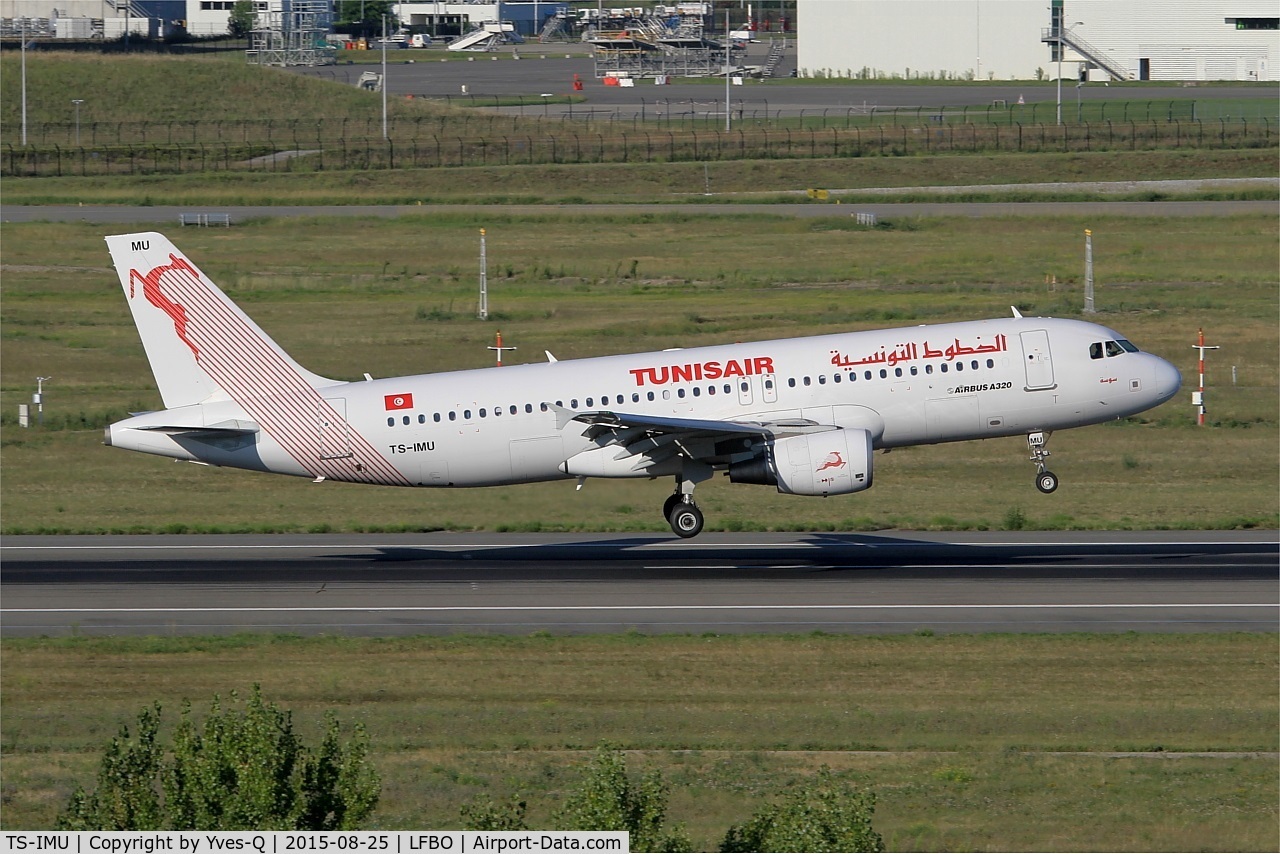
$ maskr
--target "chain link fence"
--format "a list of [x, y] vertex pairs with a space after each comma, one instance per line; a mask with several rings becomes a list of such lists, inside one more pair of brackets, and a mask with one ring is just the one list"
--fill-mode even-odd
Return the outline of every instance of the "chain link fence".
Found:
[[856, 157], [991, 152], [1076, 152], [1117, 150], [1258, 148], [1277, 145], [1275, 120], [1267, 119], [1133, 118], [1062, 124], [1013, 122], [963, 123], [923, 116], [920, 122], [906, 122], [906, 115], [895, 115], [895, 122], [870, 125], [837, 122], [826, 114], [821, 124], [754, 124], [743, 119], [734, 130], [648, 124], [635, 129], [619, 123], [572, 124], [561, 120], [522, 122], [498, 116], [480, 116], [475, 123], [404, 118], [389, 125], [386, 139], [377, 121], [287, 122], [178, 122], [80, 127], [80, 145], [65, 138], [65, 128], [49, 129], [25, 147], [6, 142], [0, 154], [0, 173], [6, 176], [183, 174], [224, 171], [269, 172], [592, 163], [653, 163], [690, 161]]

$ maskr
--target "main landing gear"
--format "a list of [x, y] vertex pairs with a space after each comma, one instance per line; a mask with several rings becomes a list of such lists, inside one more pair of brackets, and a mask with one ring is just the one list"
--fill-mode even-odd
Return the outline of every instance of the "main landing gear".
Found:
[[697, 536], [702, 530], [704, 525], [704, 516], [693, 500], [693, 492], [697, 483], [709, 479], [713, 474], [712, 468], [704, 464], [687, 461], [683, 467], [682, 474], [676, 478], [676, 490], [664, 501], [663, 514], [677, 536], [687, 539]]
[[1052, 472], [1047, 470], [1045, 461], [1050, 454], [1045, 445], [1052, 434], [1038, 431], [1028, 434], [1027, 439], [1030, 452], [1030, 460], [1037, 465], [1036, 486], [1039, 491], [1045, 494], [1053, 493], [1058, 487], [1060, 479]]

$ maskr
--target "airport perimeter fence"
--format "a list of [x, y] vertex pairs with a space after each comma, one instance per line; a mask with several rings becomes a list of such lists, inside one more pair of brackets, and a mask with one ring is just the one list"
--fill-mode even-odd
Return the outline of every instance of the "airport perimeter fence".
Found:
[[766, 128], [745, 126], [729, 130], [620, 130], [557, 126], [555, 133], [442, 134], [428, 131], [406, 139], [401, 126], [387, 139], [372, 134], [334, 140], [321, 135], [310, 140], [298, 135], [255, 141], [188, 141], [172, 137], [145, 143], [65, 145], [59, 143], [17, 146], [7, 142], [0, 156], [0, 175], [23, 176], [178, 174], [222, 171], [281, 172], [513, 165], [692, 162], [761, 159], [799, 159], [995, 152], [1068, 152], [1165, 149], [1230, 149], [1272, 147], [1278, 143], [1274, 121], [1211, 121], [1175, 119], [1072, 124], [931, 124], [840, 128]]
[[[456, 110], [435, 115], [406, 116], [394, 110], [388, 119], [387, 136], [400, 142], [425, 138], [429, 135], [495, 137], [506, 135], [552, 136], [585, 126], [610, 136], [628, 132], [724, 130], [724, 100], [639, 99], [639, 106], [601, 108], [551, 103], [529, 96], [446, 96], [439, 101], [484, 109]], [[213, 120], [209, 121], [33, 122], [27, 129], [26, 140], [33, 145], [87, 146], [136, 144], [265, 143], [297, 148], [345, 140], [382, 137], [381, 118], [362, 118]], [[1057, 104], [1006, 105], [884, 108], [864, 105], [821, 108], [774, 109], [766, 99], [730, 99], [730, 130], [874, 129], [884, 127], [999, 125], [1011, 128], [1058, 124]], [[1233, 122], [1280, 125], [1280, 105], [1262, 99], [1226, 106], [1213, 101], [1165, 100], [1063, 103], [1061, 118], [1067, 124], [1095, 125], [1154, 122]]]

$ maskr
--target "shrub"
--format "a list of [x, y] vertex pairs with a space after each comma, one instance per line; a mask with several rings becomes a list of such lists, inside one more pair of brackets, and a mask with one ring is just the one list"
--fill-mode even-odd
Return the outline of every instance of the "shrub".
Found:
[[745, 823], [730, 828], [722, 844], [722, 852], [876, 852], [885, 850], [881, 836], [873, 830], [871, 820], [874, 809], [874, 794], [858, 790], [851, 784], [837, 781], [825, 766], [815, 781], [792, 789], [783, 803], [766, 806]]
[[78, 787], [58, 821], [59, 830], [348, 830], [357, 828], [375, 808], [380, 792], [380, 777], [367, 761], [368, 737], [358, 724], [348, 745], [341, 744], [341, 724], [329, 713], [326, 733], [318, 749], [308, 749], [294, 733], [290, 714], [263, 700], [257, 684], [243, 705], [233, 691], [231, 708], [225, 710], [216, 696], [202, 725], [194, 723], [189, 703], [185, 706], [167, 752], [156, 741], [162, 709], [158, 703], [140, 713], [133, 738], [126, 724], [107, 746], [92, 794]]

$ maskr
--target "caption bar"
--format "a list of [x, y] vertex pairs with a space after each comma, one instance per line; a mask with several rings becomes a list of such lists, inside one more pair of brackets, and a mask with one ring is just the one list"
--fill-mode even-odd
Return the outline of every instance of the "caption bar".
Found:
[[306, 831], [238, 831], [216, 832], [178, 831], [79, 831], [71, 832], [0, 832], [0, 854], [10, 852], [64, 854], [155, 854], [162, 851], [183, 854], [278, 854], [326, 852], [371, 852], [375, 854], [454, 854], [524, 852], [606, 852], [610, 854], [629, 854], [629, 834], [625, 832], [554, 831], [438, 831], [434, 832]]

